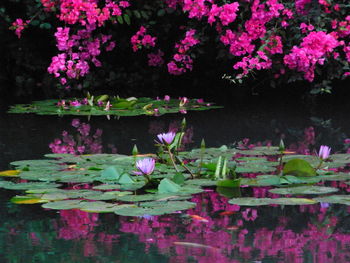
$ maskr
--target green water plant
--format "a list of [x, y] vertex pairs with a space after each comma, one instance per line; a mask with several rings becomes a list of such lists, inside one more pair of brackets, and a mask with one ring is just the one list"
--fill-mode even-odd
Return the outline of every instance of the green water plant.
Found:
[[30, 104], [18, 104], [10, 107], [8, 113], [33, 113], [41, 115], [73, 115], [96, 116], [100, 115], [111, 116], [126, 116], [149, 115], [158, 116], [169, 113], [185, 113], [192, 110], [206, 110], [220, 108], [220, 106], [216, 106], [212, 103], [207, 103], [202, 100], [192, 99], [187, 99], [185, 104], [181, 103], [182, 100], [176, 99], [168, 99], [164, 100], [147, 98], [137, 98], [133, 97], [127, 98], [121, 98], [117, 96], [100, 95], [95, 97], [89, 94], [86, 98], [70, 98], [60, 100], [56, 99], [40, 101], [35, 101]]
[[[69, 154], [47, 154], [44, 159], [16, 161], [10, 164], [16, 169], [0, 172], [0, 188], [11, 190], [25, 191], [25, 195], [17, 195], [10, 200], [17, 204], [42, 204], [43, 208], [58, 209], [78, 209], [89, 212], [114, 213], [121, 215], [140, 216], [145, 214], [158, 215], [192, 208], [196, 205], [188, 200], [195, 194], [201, 193], [207, 188], [215, 188], [220, 194], [231, 198], [230, 203], [244, 206], [267, 205], [271, 204], [286, 205], [312, 204], [326, 200], [315, 196], [338, 193], [338, 188], [318, 184], [329, 181], [350, 181], [350, 175], [345, 168], [350, 162], [350, 154], [338, 154], [330, 155], [330, 149], [323, 146], [317, 156], [291, 154], [278, 147], [266, 146], [243, 149], [224, 146], [216, 148], [206, 148], [202, 141], [200, 148], [189, 151], [179, 151], [183, 131], [178, 133], [170, 132], [157, 135], [158, 154], [140, 154], [137, 146], [133, 148], [132, 155], [108, 154], [75, 155]], [[240, 189], [244, 187], [270, 187], [269, 192], [274, 194], [297, 196], [273, 199], [246, 197]], [[349, 203], [345, 197], [329, 197], [334, 202]], [[342, 168], [342, 173], [330, 168]], [[281, 156], [283, 150], [283, 161]], [[79, 187], [85, 185], [84, 189]]]

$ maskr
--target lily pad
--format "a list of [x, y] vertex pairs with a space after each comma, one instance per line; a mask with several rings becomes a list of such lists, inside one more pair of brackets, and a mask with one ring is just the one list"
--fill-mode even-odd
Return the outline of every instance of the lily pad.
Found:
[[21, 171], [19, 170], [5, 170], [7, 171], [2, 171], [0, 172], [0, 176], [9, 177], [18, 177], [18, 175], [19, 175]]
[[314, 168], [306, 161], [302, 159], [292, 159], [289, 161], [284, 165], [283, 172], [284, 175], [290, 175], [307, 177], [310, 176], [316, 176], [316, 172]]
[[126, 216], [137, 216], [156, 215], [160, 215], [172, 213], [178, 211], [185, 210], [193, 208], [196, 204], [191, 202], [181, 201], [170, 201], [168, 202], [160, 202], [144, 203], [142, 207], [135, 206], [135, 207], [124, 208], [116, 210], [115, 213], [119, 215]]
[[269, 205], [273, 204], [282, 205], [303, 205], [314, 204], [318, 202], [312, 199], [298, 198], [278, 198], [274, 199], [270, 198], [262, 198], [246, 197], [244, 198], [236, 198], [229, 200], [230, 205], [231, 204], [236, 204], [242, 206], [254, 206]]
[[30, 195], [20, 196], [17, 195], [17, 196], [12, 197], [10, 200], [10, 202], [17, 204], [32, 204], [45, 203], [49, 201], [45, 200], [44, 200], [35, 196]]
[[337, 188], [332, 187], [316, 186], [299, 186], [297, 187], [290, 187], [282, 188], [270, 189], [269, 192], [276, 194], [280, 194], [284, 195], [291, 194], [296, 194], [300, 195], [307, 194], [325, 194], [337, 192], [340, 190]]
[[[191, 99], [184, 105], [180, 107], [180, 101], [177, 99], [171, 99], [168, 101], [145, 98], [125, 98], [106, 96], [107, 100], [110, 101], [110, 107], [106, 109], [106, 100], [102, 101], [92, 97], [88, 99], [89, 105], [80, 105], [84, 99], [80, 98], [71, 98], [65, 99], [65, 106], [58, 106], [59, 100], [53, 100], [35, 101], [30, 104], [19, 104], [12, 106], [8, 112], [11, 113], [33, 113], [41, 115], [57, 115], [61, 116], [65, 115], [92, 116], [110, 115], [121, 116], [153, 115], [162, 115], [168, 113], [174, 113], [183, 110], [189, 111], [192, 110], [206, 110], [210, 109], [221, 108], [220, 106], [215, 106], [211, 103], [200, 103], [195, 99]], [[80, 103], [78, 106], [71, 106], [72, 101]], [[103, 106], [99, 107], [97, 102], [104, 102]]]
[[3, 188], [11, 190], [19, 190], [38, 189], [45, 189], [55, 187], [59, 187], [62, 185], [60, 184], [52, 183], [38, 182], [22, 183], [18, 183], [18, 184], [7, 181], [0, 181], [0, 188]]
[[61, 201], [48, 202], [48, 203], [42, 205], [43, 208], [48, 208], [50, 209], [61, 210], [78, 209], [80, 206], [80, 202], [81, 204], [82, 200], [63, 200]]

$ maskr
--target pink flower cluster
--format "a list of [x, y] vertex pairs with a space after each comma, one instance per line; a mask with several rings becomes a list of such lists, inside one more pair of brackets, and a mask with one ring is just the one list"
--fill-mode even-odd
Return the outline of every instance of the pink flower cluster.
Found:
[[209, 12], [208, 17], [208, 23], [211, 24], [216, 21], [217, 17], [220, 20], [222, 25], [227, 26], [231, 23], [234, 22], [237, 16], [238, 9], [239, 7], [239, 2], [235, 2], [230, 4], [226, 4], [222, 6], [218, 6], [215, 4], [213, 4]]
[[164, 58], [163, 60], [164, 53], [160, 50], [158, 50], [157, 53], [151, 53], [147, 55], [148, 57], [148, 64], [149, 66], [158, 67], [163, 65], [164, 63]]
[[10, 28], [11, 30], [15, 30], [15, 34], [16, 34], [18, 38], [21, 38], [22, 31], [29, 25], [27, 24], [31, 21], [28, 20], [24, 22], [21, 18], [16, 19], [14, 22], [13, 22], [11, 27]]
[[176, 50], [177, 48], [177, 53], [173, 56], [173, 60], [168, 63], [167, 65], [169, 73], [175, 75], [180, 75], [184, 73], [188, 70], [192, 71], [192, 67], [193, 61], [191, 57], [188, 54], [191, 48], [199, 43], [199, 40], [196, 38], [194, 36], [196, 32], [194, 29], [191, 29], [186, 32], [186, 34], [185, 38], [175, 45]]
[[96, 29], [96, 25], [86, 25], [86, 28], [80, 30], [75, 34], [70, 35], [70, 27], [61, 28], [60, 26], [55, 34], [58, 50], [65, 52], [52, 57], [52, 61], [47, 71], [60, 79], [62, 85], [66, 85], [67, 79], [77, 79], [84, 76], [89, 73], [90, 67], [89, 63], [90, 61], [97, 67], [101, 67], [101, 62], [96, 58], [101, 52], [101, 46], [105, 45], [105, 51], [111, 51], [115, 45], [115, 41], [110, 41], [112, 35], [100, 35], [96, 37], [93, 37], [92, 32]]
[[51, 11], [54, 7], [60, 11], [58, 18], [62, 21], [68, 24], [72, 25], [78, 23], [84, 26], [88, 24], [97, 24], [101, 26], [108, 20], [113, 16], [120, 16], [122, 13], [122, 9], [127, 7], [130, 5], [128, 1], [121, 1], [117, 2], [110, 0], [106, 0], [104, 5], [102, 7], [98, 0], [65, 0], [55, 1], [45, 0], [41, 0], [42, 3], [46, 11]]
[[152, 37], [151, 35], [147, 34], [146, 35], [147, 29], [143, 26], [142, 25], [136, 34], [131, 37], [131, 42], [133, 51], [135, 52], [143, 47], [147, 48], [151, 47], [155, 47], [156, 37]]
[[66, 131], [63, 131], [62, 135], [62, 139], [55, 139], [51, 144], [50, 142], [49, 147], [53, 153], [82, 154], [87, 153], [91, 154], [102, 153], [102, 148], [101, 139], [102, 131], [101, 129], [97, 129], [94, 135], [90, 135], [91, 129], [90, 125], [85, 123], [81, 123], [78, 119], [73, 119], [72, 124], [73, 127], [76, 128], [78, 133], [75, 138]]
[[300, 72], [303, 72], [305, 79], [311, 82], [314, 78], [314, 72], [317, 64], [323, 65], [326, 58], [336, 47], [340, 45], [339, 41], [331, 34], [328, 34], [322, 31], [313, 31], [308, 34], [303, 40], [300, 47], [294, 46], [289, 54], [284, 57], [284, 63], [291, 69], [295, 69]]
[[[237, 14], [239, 6], [239, 2], [227, 3], [221, 6], [214, 4], [215, 0], [183, 0], [181, 4], [182, 4], [182, 9], [184, 12], [188, 12], [188, 17], [191, 18], [201, 19], [204, 17], [208, 17], [208, 23], [212, 25], [215, 22], [220, 22], [222, 25], [227, 26], [236, 20]], [[176, 6], [181, 1], [167, 1], [168, 7], [176, 8]]]

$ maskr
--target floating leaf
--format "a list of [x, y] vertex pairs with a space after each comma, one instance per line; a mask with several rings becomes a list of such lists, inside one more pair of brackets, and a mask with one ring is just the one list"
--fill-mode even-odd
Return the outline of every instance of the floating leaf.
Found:
[[221, 180], [217, 181], [217, 186], [222, 187], [226, 187], [231, 188], [240, 187], [240, 179], [228, 179], [226, 180]]
[[38, 189], [44, 189], [61, 186], [61, 184], [52, 183], [38, 182], [22, 183], [18, 183], [18, 184], [7, 181], [0, 181], [0, 188], [3, 188], [11, 190], [19, 190]]
[[175, 183], [172, 180], [165, 178], [161, 180], [158, 186], [158, 191], [160, 194], [169, 193], [174, 193], [179, 192], [179, 191], [181, 188], [181, 186]]
[[170, 201], [168, 202], [161, 202], [143, 203], [144, 207], [139, 207], [135, 206], [135, 207], [122, 208], [115, 211], [116, 214], [124, 216], [145, 216], [160, 215], [172, 213], [177, 211], [190, 209], [194, 207], [197, 204], [193, 203], [184, 201]]
[[182, 173], [176, 173], [172, 179], [172, 181], [181, 186], [182, 185], [184, 184], [186, 178], [185, 177]]
[[94, 186], [93, 189], [98, 190], [112, 190], [121, 189], [121, 185], [117, 184], [100, 184], [102, 185]]
[[101, 178], [99, 179], [105, 180], [118, 181], [121, 176], [124, 172], [122, 169], [115, 167], [109, 167], [107, 168], [101, 172]]
[[95, 201], [97, 202], [81, 202], [80, 201], [78, 210], [79, 209], [86, 212], [95, 213], [108, 213], [116, 211], [118, 209], [128, 207], [131, 205], [119, 205], [105, 202], [99, 201]]
[[306, 161], [301, 159], [293, 159], [289, 161], [284, 165], [283, 172], [284, 175], [290, 175], [307, 177], [310, 176], [316, 176], [316, 172], [314, 168]]
[[118, 181], [118, 183], [122, 185], [125, 184], [132, 184], [136, 182], [131, 178], [129, 174], [125, 174], [125, 173], [121, 175]]
[[274, 199], [268, 198], [262, 198], [246, 197], [244, 198], [236, 198], [229, 200], [230, 205], [231, 204], [236, 204], [242, 206], [257, 206], [274, 204], [283, 205], [303, 205], [314, 204], [318, 202], [316, 201], [311, 199], [299, 198], [278, 198]]
[[13, 203], [18, 204], [35, 204], [49, 202], [46, 200], [42, 200], [44, 199], [39, 198], [36, 196], [29, 195], [23, 196], [18, 196], [18, 195], [13, 197], [9, 200]]
[[0, 176], [9, 177], [18, 177], [18, 175], [19, 175], [21, 171], [19, 170], [4, 170], [6, 171], [1, 171], [0, 174]]
[[301, 194], [299, 195], [306, 194], [322, 194], [333, 193], [339, 191], [339, 189], [337, 188], [332, 187], [316, 186], [299, 186], [297, 187], [292, 187], [282, 188], [270, 189], [269, 192], [276, 194], [280, 194], [284, 195], [289, 194]]
[[202, 187], [207, 186], [214, 186], [216, 185], [216, 181], [209, 179], [193, 179], [191, 180], [186, 180], [185, 183], [187, 185], [204, 186]]
[[80, 206], [81, 200], [63, 200], [61, 201], [48, 202], [48, 203], [42, 205], [43, 208], [47, 208], [52, 209], [61, 210], [78, 209]]
[[[180, 109], [179, 104], [179, 100], [175, 99], [171, 99], [170, 101], [165, 101], [147, 98], [127, 98], [127, 99], [116, 97], [109, 97], [108, 99], [111, 103], [111, 108], [106, 112], [103, 107], [98, 107], [98, 101], [102, 101], [106, 102], [107, 95], [97, 96], [98, 97], [91, 96], [88, 100], [88, 105], [81, 105], [80, 107], [68, 106], [64, 108], [57, 106], [58, 100], [35, 101], [31, 104], [20, 104], [12, 106], [8, 112], [11, 113], [35, 113], [41, 115], [61, 115], [59, 116], [68, 115], [90, 116], [94, 115], [96, 116], [105, 115], [128, 116], [146, 115], [149, 114], [155, 114], [154, 109], [157, 108], [158, 110], [157, 114], [174, 113], [179, 112]], [[180, 108], [188, 111], [191, 110], [206, 110], [210, 109], [221, 108], [220, 106], [215, 106], [211, 103], [198, 103], [194, 98]], [[69, 105], [69, 102], [77, 100], [80, 101], [83, 99], [70, 98], [72, 99], [66, 99], [66, 104]], [[117, 19], [120, 23], [124, 22], [122, 16], [117, 16]], [[128, 15], [124, 15], [124, 19], [128, 22]]]

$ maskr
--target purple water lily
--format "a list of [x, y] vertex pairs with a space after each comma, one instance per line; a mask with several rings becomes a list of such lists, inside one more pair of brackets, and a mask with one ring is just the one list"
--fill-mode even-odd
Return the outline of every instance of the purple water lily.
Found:
[[173, 141], [175, 137], [176, 133], [172, 132], [167, 132], [169, 133], [162, 133], [157, 135], [158, 139], [159, 139], [159, 143], [162, 144], [170, 145]]
[[327, 146], [323, 145], [320, 148], [319, 153], [318, 155], [320, 159], [324, 160], [328, 158], [330, 154], [331, 148]]
[[136, 163], [136, 167], [139, 171], [134, 172], [135, 174], [140, 175], [150, 175], [154, 171], [155, 165], [155, 159], [151, 158], [143, 158], [145, 159], [138, 160]]

